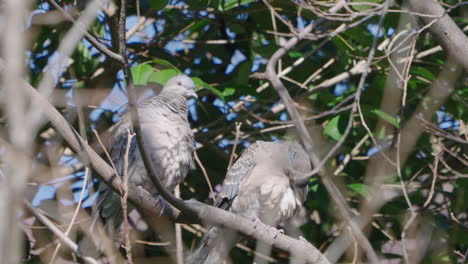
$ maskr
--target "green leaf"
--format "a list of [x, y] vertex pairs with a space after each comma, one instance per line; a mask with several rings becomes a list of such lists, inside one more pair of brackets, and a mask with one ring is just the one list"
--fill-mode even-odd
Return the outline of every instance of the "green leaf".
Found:
[[294, 58], [299, 58], [303, 56], [303, 53], [298, 51], [292, 51], [288, 52], [289, 57]]
[[172, 69], [167, 69], [159, 71], [154, 71], [151, 75], [148, 80], [148, 82], [153, 82], [161, 84], [165, 84], [168, 80], [177, 75], [178, 73], [176, 70]]
[[80, 89], [85, 88], [85, 82], [83, 81], [79, 81], [75, 83], [74, 82], [73, 87], [75, 89]]
[[369, 200], [370, 198], [370, 193], [368, 187], [366, 185], [358, 183], [354, 184], [349, 184], [348, 187], [358, 193], [362, 195], [365, 199]]
[[169, 2], [169, 0], [148, 0], [151, 7], [157, 10], [161, 10], [164, 9]]
[[326, 124], [324, 131], [325, 135], [326, 135], [337, 141], [343, 136], [343, 134], [340, 130], [340, 123], [341, 115], [338, 115], [334, 117]]
[[[374, 6], [362, 4], [360, 5], [352, 5], [352, 8], [360, 12], [363, 11], [373, 8], [375, 8]], [[353, 0], [351, 1], [356, 3], [361, 2], [366, 2], [371, 3], [369, 2], [377, 3], [381, 3], [384, 1], [382, 0]]]
[[383, 140], [385, 138], [386, 134], [386, 126], [381, 126], [383, 127], [379, 130], [381, 131], [378, 131], [377, 136], [379, 140]]
[[150, 61], [147, 63], [155, 63], [161, 65], [167, 66], [178, 72], [180, 74], [185, 74], [174, 65], [168, 61], [166, 60], [161, 59], [157, 59], [155, 60]]
[[221, 99], [224, 101], [224, 94], [214, 87], [208, 84], [199, 78], [197, 77], [192, 77], [193, 82], [194, 80], [195, 86], [195, 90], [197, 91], [204, 88], [208, 89], [211, 91]]
[[443, 256], [440, 258], [441, 261], [446, 262], [450, 262], [450, 257], [447, 255]]
[[318, 178], [314, 177], [313, 176], [310, 180], [309, 185], [309, 189], [314, 192], [317, 192], [319, 185]]
[[192, 33], [196, 32], [200, 30], [204, 27], [210, 23], [210, 20], [206, 19], [203, 19], [197, 22], [191, 27], [190, 28], [190, 33]]
[[153, 68], [150, 65], [146, 64], [141, 64], [139, 65], [131, 68], [131, 71], [133, 79], [135, 85], [146, 85], [148, 82], [151, 76], [154, 72]]
[[435, 77], [430, 71], [425, 68], [419, 67], [415, 67], [411, 69], [411, 73], [422, 77], [431, 81], [432, 81], [436, 78]]
[[222, 93], [224, 97], [226, 97], [230, 96], [234, 94], [236, 90], [233, 88], [225, 88]]
[[249, 77], [250, 73], [251, 75], [252, 62], [250, 61], [246, 62], [244, 62], [239, 65], [238, 68], [236, 82], [237, 83], [241, 85], [247, 85]]
[[226, 11], [232, 9], [241, 5], [242, 5], [256, 1], [254, 0], [228, 0], [223, 2], [224, 4], [224, 8], [221, 7], [220, 9], [222, 12], [223, 8], [225, 12]]
[[395, 117], [393, 117], [382, 111], [378, 109], [372, 109], [371, 112], [393, 125], [397, 128], [399, 128], [399, 119]]

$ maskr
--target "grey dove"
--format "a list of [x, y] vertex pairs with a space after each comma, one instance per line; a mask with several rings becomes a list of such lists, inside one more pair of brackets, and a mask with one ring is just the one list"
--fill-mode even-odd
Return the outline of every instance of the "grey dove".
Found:
[[[171, 191], [184, 180], [190, 169], [194, 166], [193, 153], [195, 149], [194, 135], [188, 121], [188, 107], [187, 100], [191, 97], [198, 97], [194, 91], [195, 85], [190, 77], [183, 75], [179, 75], [170, 79], [164, 86], [159, 94], [143, 101], [138, 107], [138, 111], [143, 141], [152, 162], [156, 171], [156, 175], [167, 189]], [[111, 229], [116, 228], [123, 222], [120, 196], [105, 184], [100, 184], [99, 189], [99, 195], [97, 199], [97, 215], [95, 219], [101, 218]], [[119, 176], [124, 174], [124, 158], [127, 147], [128, 137], [128, 131], [132, 132], [131, 116], [127, 112], [114, 126], [110, 140], [110, 155]], [[130, 183], [139, 187], [160, 199], [154, 186], [147, 174], [139, 151], [137, 147], [136, 137], [132, 137], [128, 158], [128, 177]]]
[[[258, 141], [246, 148], [227, 173], [220, 193], [216, 201], [215, 206], [256, 221], [260, 220], [263, 223], [274, 227], [295, 214], [301, 207], [306, 198], [308, 190], [306, 183], [299, 186], [294, 182], [304, 182], [304, 175], [312, 170], [308, 155], [298, 143], [287, 141], [273, 142]], [[216, 227], [210, 227], [200, 241], [198, 248], [188, 257], [188, 263], [195, 264], [202, 263], [209, 264], [222, 263], [231, 249], [238, 240], [238, 236], [235, 232]]]

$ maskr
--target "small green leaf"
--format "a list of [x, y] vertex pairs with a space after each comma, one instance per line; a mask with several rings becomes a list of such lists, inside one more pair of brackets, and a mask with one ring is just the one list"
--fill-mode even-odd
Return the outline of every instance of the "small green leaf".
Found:
[[252, 62], [250, 61], [246, 62], [241, 63], [238, 67], [238, 70], [236, 75], [237, 77], [235, 82], [238, 84], [243, 85], [247, 85], [249, 78], [250, 73], [251, 75]]
[[214, 87], [208, 84], [199, 78], [197, 77], [192, 77], [193, 82], [194, 80], [195, 86], [195, 90], [197, 91], [204, 88], [208, 89], [211, 91], [221, 99], [224, 101], [225, 101], [223, 93]]
[[233, 88], [225, 88], [222, 93], [224, 97], [226, 97], [230, 96], [234, 94], [236, 90]]
[[326, 124], [324, 131], [325, 135], [326, 135], [337, 141], [343, 136], [343, 133], [340, 131], [339, 126], [341, 115], [338, 115], [334, 117]]
[[168, 61], [161, 59], [157, 59], [155, 60], [150, 61], [147, 63], [155, 63], [161, 65], [167, 66], [178, 72], [180, 74], [185, 74], [174, 65]]
[[166, 69], [157, 72], [153, 72], [150, 77], [149, 76], [148, 82], [153, 82], [161, 84], [165, 84], [168, 80], [177, 75], [178, 73], [176, 70], [172, 69]]
[[151, 7], [157, 10], [161, 10], [164, 9], [169, 2], [169, 0], [148, 0]]
[[369, 200], [370, 198], [370, 193], [367, 186], [363, 184], [357, 183], [355, 184], [349, 184], [348, 187], [358, 193], [362, 195], [365, 199]]
[[85, 87], [85, 82], [83, 81], [79, 81], [75, 83], [74, 82], [73, 87], [75, 89], [81, 89]]
[[146, 85], [148, 82], [151, 76], [154, 72], [153, 68], [150, 65], [146, 64], [141, 64], [139, 65], [131, 68], [131, 71], [133, 79], [135, 85]]
[[317, 192], [318, 188], [319, 185], [317, 184], [312, 185], [310, 186], [310, 190], [314, 192]]
[[399, 119], [395, 117], [393, 117], [386, 113], [378, 109], [372, 109], [371, 112], [393, 125], [397, 128], [399, 128]]
[[288, 52], [289, 57], [294, 58], [299, 58], [303, 56], [303, 53], [298, 51], [292, 51]]
[[450, 262], [450, 257], [447, 255], [443, 256], [440, 258], [441, 261], [446, 262]]
[[365, 2], [359, 5], [352, 5], [352, 8], [360, 12], [363, 11], [373, 8], [375, 8], [375, 6], [367, 5], [363, 4], [366, 2], [371, 3], [371, 2], [376, 3], [381, 3], [384, 1], [382, 0], [353, 0], [352, 2], [356, 3], [361, 2]]
[[194, 24], [191, 28], [190, 26], [190, 33], [192, 33], [196, 32], [200, 30], [207, 25], [211, 24], [209, 19], [203, 19], [195, 23]]
[[[226, 0], [228, 1], [223, 1], [224, 5], [224, 11], [226, 11], [232, 9], [241, 5], [242, 5], [256, 1], [257, 0]], [[221, 10], [223, 10], [222, 6], [220, 9]]]
[[386, 134], [386, 126], [382, 126], [382, 127], [378, 133], [377, 136], [379, 140], [383, 140], [385, 138]]
[[416, 67], [411, 69], [411, 73], [422, 77], [431, 81], [432, 81], [436, 78], [435, 77], [430, 71], [425, 68], [421, 67]]
[[318, 179], [314, 177], [310, 179], [309, 185], [309, 189], [314, 192], [317, 192], [319, 186]]

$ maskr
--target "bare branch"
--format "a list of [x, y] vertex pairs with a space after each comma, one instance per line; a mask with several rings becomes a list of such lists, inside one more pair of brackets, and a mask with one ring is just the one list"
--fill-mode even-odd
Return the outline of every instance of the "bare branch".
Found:
[[230, 157], [227, 169], [228, 170], [230, 169], [233, 163], [234, 159], [234, 158], [236, 155], [236, 149], [239, 137], [241, 133], [240, 129], [241, 125], [241, 123], [236, 123], [236, 127], [235, 138], [233, 144], [233, 148]]
[[83, 32], [86, 39], [87, 40], [98, 50], [109, 57], [110, 58], [115, 60], [116, 61], [122, 63], [123, 59], [119, 54], [115, 53], [102, 43], [98, 41], [95, 37], [88, 33], [86, 27], [79, 25], [77, 21], [73, 18], [71, 14], [65, 10], [53, 0], [47, 0], [49, 3], [62, 13], [65, 18], [77, 25], [78, 25]]
[[[77, 244], [73, 241], [65, 234], [51, 221], [41, 213], [35, 208], [27, 201], [25, 199], [24, 203], [28, 209], [30, 211], [37, 217], [39, 221], [40, 221], [59, 238], [62, 243], [75, 252], [77, 252], [77, 248], [78, 248]], [[83, 257], [83, 259], [86, 263], [91, 264], [99, 264], [99, 262], [94, 259], [90, 257]]]
[[427, 24], [433, 23], [429, 30], [440, 42], [442, 46], [455, 61], [458, 64], [463, 68], [465, 72], [468, 72], [468, 44], [468, 39], [461, 29], [457, 26], [444, 9], [437, 1], [431, 0], [427, 1], [409, 0], [407, 2], [409, 6], [409, 11], [427, 15], [436, 16], [434, 17], [423, 16], [421, 19]]
[[[84, 195], [87, 188], [86, 187], [88, 182], [88, 178], [89, 170], [86, 166], [83, 179], [83, 183], [78, 200], [78, 202], [75, 208], [75, 210], [68, 226], [64, 234], [66, 236], [68, 236], [74, 224], [75, 224], [76, 218], [78, 215], [80, 209], [81, 211], [81, 206]], [[60, 242], [56, 247], [50, 261], [50, 263], [54, 263], [54, 260], [61, 246]]]

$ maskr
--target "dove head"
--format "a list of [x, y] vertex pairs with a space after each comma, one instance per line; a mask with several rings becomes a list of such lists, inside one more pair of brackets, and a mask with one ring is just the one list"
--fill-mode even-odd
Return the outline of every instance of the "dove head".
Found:
[[283, 143], [288, 145], [288, 153], [289, 163], [293, 170], [299, 173], [294, 173], [294, 177], [299, 178], [303, 177], [304, 176], [300, 174], [302, 173], [307, 173], [311, 171], [312, 169], [308, 154], [307, 153], [300, 144], [296, 142], [286, 141], [287, 142]]
[[194, 90], [195, 89], [195, 85], [192, 79], [189, 77], [185, 75], [178, 75], [174, 77], [168, 80], [168, 81], [163, 88], [163, 92], [169, 92], [179, 94], [186, 98], [194, 97], [197, 98], [197, 95]]

